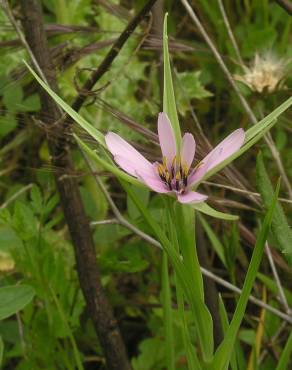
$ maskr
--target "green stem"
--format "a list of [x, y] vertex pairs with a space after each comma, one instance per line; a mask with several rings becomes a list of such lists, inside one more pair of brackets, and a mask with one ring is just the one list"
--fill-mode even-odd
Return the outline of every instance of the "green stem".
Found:
[[162, 300], [164, 323], [165, 334], [166, 348], [166, 354], [167, 370], [175, 370], [175, 346], [173, 330], [173, 318], [172, 311], [171, 292], [169, 279], [168, 262], [168, 258], [166, 252], [163, 252], [162, 257]]
[[289, 362], [291, 358], [292, 346], [292, 333], [291, 331], [285, 346], [283, 350], [277, 366], [276, 370], [284, 370], [288, 369]]
[[[188, 370], [197, 370], [201, 369], [201, 367], [194, 347], [192, 344], [189, 332], [185, 313], [184, 300], [184, 296], [182, 288], [181, 288], [177, 274], [175, 272], [175, 278], [176, 296], [178, 307], [178, 311], [182, 326], [182, 333], [183, 339], [188, 365]], [[178, 253], [180, 253], [176, 230], [172, 222], [174, 214], [173, 213], [173, 205], [171, 199], [166, 199], [165, 203], [167, 211], [167, 220], [168, 232], [170, 240], [173, 245]]]

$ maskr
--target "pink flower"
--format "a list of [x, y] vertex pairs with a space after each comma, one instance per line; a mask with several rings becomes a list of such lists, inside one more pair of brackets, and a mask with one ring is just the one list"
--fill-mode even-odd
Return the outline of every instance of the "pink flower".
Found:
[[127, 173], [137, 178], [155, 192], [162, 193], [174, 193], [180, 203], [198, 203], [206, 200], [207, 196], [191, 190], [194, 185], [199, 182], [206, 173], [237, 151], [243, 145], [245, 134], [243, 129], [237, 129], [227, 137], [219, 144], [195, 167], [191, 168], [195, 153], [196, 144], [193, 135], [189, 133], [185, 133], [182, 139], [182, 143], [180, 153], [177, 152], [175, 137], [173, 131], [170, 121], [165, 113], [160, 113], [158, 117], [158, 133], [162, 156], [162, 163], [151, 163], [134, 148], [117, 134], [110, 132], [105, 136], [106, 145], [114, 157], [115, 162]]

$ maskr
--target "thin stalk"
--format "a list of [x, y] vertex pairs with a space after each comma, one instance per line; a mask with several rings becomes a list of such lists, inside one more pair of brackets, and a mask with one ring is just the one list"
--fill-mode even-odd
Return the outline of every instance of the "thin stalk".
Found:
[[231, 42], [235, 52], [237, 58], [239, 63], [243, 68], [244, 64], [244, 63], [241, 57], [239, 49], [235, 38], [233, 33], [227, 16], [222, 0], [218, 0], [219, 9], [220, 9], [224, 23], [226, 28]]
[[[183, 339], [188, 365], [188, 370], [200, 370], [201, 368], [194, 346], [192, 344], [188, 328], [185, 311], [184, 296], [183, 291], [180, 285], [179, 280], [175, 272], [175, 278], [176, 298], [178, 307], [178, 311], [181, 322], [182, 328], [182, 333]], [[169, 237], [172, 244], [174, 245], [177, 252], [180, 253], [180, 250], [176, 230], [172, 223], [173, 215], [173, 210], [171, 200], [166, 199], [167, 221]]]
[[164, 322], [164, 326], [166, 347], [166, 361], [168, 370], [175, 370], [175, 346], [173, 328], [173, 317], [172, 310], [171, 293], [169, 277], [168, 264], [168, 258], [166, 252], [163, 251], [162, 256], [162, 301]]

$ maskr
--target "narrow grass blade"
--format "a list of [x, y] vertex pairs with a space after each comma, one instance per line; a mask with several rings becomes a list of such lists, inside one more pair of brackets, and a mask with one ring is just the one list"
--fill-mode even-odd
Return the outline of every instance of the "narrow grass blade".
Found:
[[115, 165], [104, 159], [99, 155], [80, 139], [77, 135], [73, 134], [74, 137], [81, 149], [95, 162], [106, 170], [112, 173], [118, 177], [119, 178], [137, 186], [144, 187], [145, 187], [145, 185], [135, 178], [129, 175], [125, 172], [121, 170]]
[[[292, 265], [292, 232], [282, 207], [279, 202], [277, 202], [271, 226], [271, 230], [276, 241], [276, 245], [281, 251], [284, 255], [291, 267]], [[259, 153], [257, 159], [256, 173], [257, 179], [257, 183], [258, 189], [261, 195], [265, 207], [267, 207], [269, 203], [273, 193], [273, 188], [266, 169], [264, 163], [262, 153]]]
[[36, 80], [60, 107], [91, 136], [101, 145], [105, 147], [104, 135], [98, 130], [89, 123], [79, 114], [74, 110], [65, 102], [46, 84], [34, 71], [29, 65], [29, 64], [24, 61], [24, 63]]
[[168, 260], [167, 253], [163, 250], [162, 257], [162, 299], [163, 313], [165, 333], [166, 349], [166, 361], [168, 370], [175, 370], [175, 346], [173, 328], [173, 324], [172, 305], [170, 284], [169, 277], [168, 264]]
[[2, 366], [3, 359], [4, 347], [4, 343], [2, 338], [0, 335], [0, 369]]
[[292, 332], [290, 332], [289, 336], [281, 355], [279, 360], [278, 363], [276, 370], [287, 370], [290, 362], [291, 362], [292, 344]]
[[213, 347], [210, 340], [212, 336], [212, 329], [213, 329], [211, 316], [203, 301], [197, 296], [193, 281], [190, 279], [190, 275], [186, 269], [184, 264], [181, 259], [179, 254], [174, 247], [169, 241], [165, 234], [143, 204], [134, 193], [127, 183], [120, 181], [125, 190], [131, 198], [139, 210], [141, 214], [160, 242], [163, 248], [166, 252], [174, 268], [186, 298], [194, 314], [195, 323], [201, 347], [202, 354], [205, 361], [211, 361], [213, 354]]
[[215, 218], [232, 221], [238, 220], [238, 216], [220, 212], [214, 209], [206, 203], [204, 202], [200, 203], [195, 203], [191, 205], [191, 207], [203, 213]]
[[177, 148], [179, 151], [181, 144], [181, 132], [178, 117], [175, 98], [173, 85], [170, 65], [168, 45], [167, 26], [167, 13], [164, 18], [163, 37], [163, 46], [164, 68], [164, 77], [163, 100], [163, 110], [168, 116], [171, 122], [174, 132], [176, 140]]
[[[221, 295], [219, 293], [219, 313], [222, 325], [223, 332], [224, 336], [227, 331], [229, 326], [229, 322], [227, 312]], [[233, 351], [232, 351], [230, 363], [231, 367], [232, 370], [238, 370], [236, 359], [235, 346]], [[226, 370], [228, 370], [228, 364], [226, 367]]]
[[199, 214], [198, 217], [215, 251], [223, 264], [227, 267], [226, 259], [225, 258], [224, 247], [213, 231], [212, 227], [208, 224], [204, 218], [204, 217]]
[[213, 168], [202, 177], [199, 182], [195, 184], [195, 188], [203, 181], [207, 180], [209, 178], [233, 161], [245, 152], [264, 136], [266, 132], [270, 130], [276, 123], [279, 116], [292, 105], [292, 96], [262, 120], [252, 127], [246, 131], [246, 135], [244, 144], [239, 150], [222, 162]]
[[[179, 316], [181, 321], [183, 341], [188, 364], [188, 370], [202, 370], [193, 344], [191, 340], [186, 318], [185, 309], [184, 295], [178, 278], [175, 272], [175, 282], [176, 294]], [[180, 249], [178, 241], [177, 233], [176, 228], [173, 223], [173, 212], [172, 203], [170, 199], [165, 199], [165, 203], [167, 211], [167, 218], [168, 234], [170, 241], [175, 248], [175, 249], [180, 254]]]
[[241, 295], [237, 304], [233, 318], [229, 327], [226, 333], [223, 341], [216, 351], [212, 364], [212, 370], [224, 370], [227, 364], [229, 363], [231, 354], [230, 350], [234, 345], [236, 340], [236, 336], [241, 324], [252, 288], [254, 283], [261, 260], [265, 244], [271, 224], [274, 210], [275, 210], [276, 203], [279, 191], [280, 182], [278, 182], [275, 194], [272, 199], [270, 206], [264, 219], [262, 227], [259, 233], [246, 276]]

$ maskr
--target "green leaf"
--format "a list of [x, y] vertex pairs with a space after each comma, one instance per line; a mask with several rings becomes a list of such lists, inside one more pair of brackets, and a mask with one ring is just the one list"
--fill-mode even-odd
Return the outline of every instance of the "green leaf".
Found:
[[98, 154], [93, 150], [86, 145], [77, 135], [73, 134], [74, 137], [81, 149], [95, 162], [100, 166], [110, 172], [117, 176], [119, 178], [128, 182], [129, 183], [139, 186], [141, 186], [145, 187], [145, 185], [141, 182], [135, 178], [129, 175], [125, 172], [121, 170], [115, 165], [112, 164], [108, 161], [104, 159]]
[[0, 119], [0, 137], [4, 137], [10, 133], [10, 132], [14, 131], [17, 126], [17, 121], [14, 115], [15, 114], [9, 114], [9, 113], [4, 116], [1, 116]]
[[225, 213], [221, 212], [218, 211], [209, 206], [207, 203], [203, 202], [199, 203], [197, 203], [191, 204], [191, 207], [203, 213], [215, 218], [232, 221], [237, 220], [238, 220], [238, 216]]
[[30, 193], [31, 201], [32, 206], [37, 213], [41, 214], [43, 210], [43, 204], [42, 195], [40, 190], [38, 186], [34, 184], [32, 188]]
[[206, 221], [202, 215], [198, 214], [198, 217], [210, 241], [212, 245], [218, 256], [223, 264], [227, 267], [226, 259], [225, 258], [224, 247], [220, 241], [217, 237], [212, 228]]
[[75, 111], [56, 94], [33, 70], [29, 65], [29, 64], [24, 61], [24, 63], [31, 73], [35, 78], [37, 81], [46, 91], [61, 108], [76, 122], [91, 136], [101, 145], [106, 148], [104, 137], [104, 135], [98, 130], [89, 123], [80, 115]]
[[33, 237], [34, 236], [38, 233], [36, 220], [32, 211], [27, 205], [21, 202], [16, 202], [15, 205], [15, 211], [13, 217], [13, 225], [17, 232], [23, 240], [27, 240]]
[[279, 360], [278, 363], [276, 370], [287, 370], [290, 362], [291, 361], [292, 345], [292, 332], [290, 332], [288, 339], [282, 352]]
[[[284, 255], [291, 266], [292, 266], [292, 232], [282, 207], [279, 202], [277, 202], [272, 222], [271, 230], [273, 235], [276, 242], [275, 246], [279, 248]], [[264, 204], [266, 208], [269, 206], [273, 191], [272, 185], [265, 167], [262, 153], [259, 153], [257, 157], [256, 175], [257, 177], [257, 186], [262, 198]]]
[[169, 56], [168, 44], [167, 27], [167, 12], [164, 17], [163, 40], [163, 46], [164, 68], [164, 77], [163, 100], [163, 110], [168, 116], [171, 122], [176, 140], [177, 150], [179, 151], [181, 144], [181, 132], [176, 108], [176, 104], [173, 85], [170, 65]]
[[35, 294], [34, 290], [31, 286], [25, 285], [20, 285], [16, 286], [8, 286], [0, 288], [0, 321], [8, 317], [13, 315], [22, 309], [31, 302]]
[[198, 335], [200, 341], [202, 353], [205, 360], [210, 360], [213, 354], [213, 333], [212, 318], [204, 303], [196, 293], [197, 293], [196, 289], [190, 275], [181, 259], [179, 254], [174, 247], [158, 224], [153, 218], [149, 211], [135, 194], [127, 183], [120, 181], [125, 190], [131, 198], [141, 213], [141, 214], [160, 242], [174, 268], [186, 298], [189, 303], [192, 310]]
[[[223, 332], [224, 336], [227, 331], [229, 326], [229, 324], [228, 315], [225, 307], [224, 302], [222, 298], [221, 294], [219, 294], [219, 313], [222, 325]], [[235, 348], [232, 352], [230, 364], [231, 364], [231, 368], [232, 370], [236, 370], [238, 369], [236, 359], [236, 357]], [[228, 369], [228, 365], [226, 368], [226, 370]]]
[[3, 102], [8, 111], [18, 111], [23, 98], [23, 92], [22, 88], [19, 84], [11, 83], [10, 82], [10, 86], [4, 90], [3, 98]]
[[231, 323], [226, 332], [222, 342], [215, 353], [212, 363], [212, 370], [224, 370], [230, 361], [231, 353], [230, 349], [234, 347], [238, 331], [242, 322], [248, 301], [258, 270], [261, 261], [264, 248], [272, 221], [272, 219], [275, 208], [280, 186], [280, 182], [278, 182], [276, 190], [271, 201], [270, 206], [264, 219], [262, 227], [258, 235], [246, 276], [241, 294], [236, 307]]
[[4, 347], [4, 343], [2, 338], [0, 335], [0, 368], [1, 368], [3, 360]]

